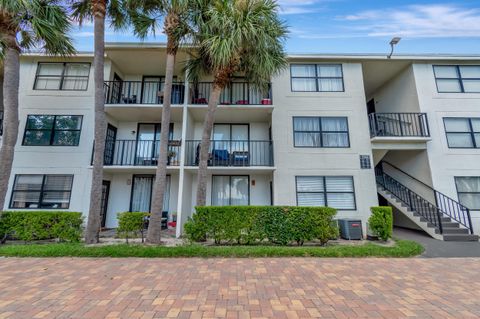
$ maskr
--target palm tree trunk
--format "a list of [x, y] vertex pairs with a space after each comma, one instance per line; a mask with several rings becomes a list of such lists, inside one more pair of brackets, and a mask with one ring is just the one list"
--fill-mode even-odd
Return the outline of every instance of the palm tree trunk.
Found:
[[92, 177], [92, 181], [89, 212], [87, 227], [85, 233], [85, 241], [87, 244], [98, 243], [101, 224], [101, 200], [103, 175], [104, 153], [107, 126], [106, 117], [104, 110], [104, 44], [105, 10], [97, 10], [94, 16], [94, 81], [95, 89], [94, 102], [95, 106], [94, 151]]
[[161, 244], [161, 223], [166, 185], [166, 174], [168, 158], [168, 142], [171, 112], [171, 97], [173, 81], [173, 77], [176, 53], [176, 49], [171, 50], [172, 46], [175, 46], [169, 36], [167, 47], [167, 54], [166, 71], [164, 91], [162, 114], [160, 145], [158, 163], [156, 174], [155, 184], [153, 188], [153, 201], [152, 203], [150, 220], [147, 233], [147, 243], [156, 244]]
[[202, 140], [200, 146], [199, 156], [198, 181], [196, 197], [196, 206], [206, 206], [207, 171], [211, 134], [214, 124], [215, 114], [219, 101], [220, 95], [224, 87], [216, 82], [214, 82], [210, 95], [207, 112], [205, 116], [203, 127]]
[[4, 106], [3, 131], [2, 144], [0, 151], [0, 214], [4, 207], [11, 173], [14, 156], [14, 149], [17, 141], [19, 121], [18, 108], [19, 73], [19, 49], [16, 42], [14, 33], [5, 41], [8, 45], [5, 50], [4, 63], [4, 80], [3, 84]]

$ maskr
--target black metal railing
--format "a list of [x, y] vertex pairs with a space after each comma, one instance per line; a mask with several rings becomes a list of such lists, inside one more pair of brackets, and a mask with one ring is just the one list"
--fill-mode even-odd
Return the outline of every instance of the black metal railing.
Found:
[[428, 121], [426, 113], [370, 113], [369, 118], [370, 132], [372, 137], [429, 137], [430, 135]]
[[[160, 146], [159, 141], [147, 140], [142, 140], [138, 141], [134, 140], [117, 140], [111, 145], [106, 145], [105, 154], [105, 166], [156, 166], [158, 163], [158, 159]], [[170, 141], [168, 148], [168, 166], [180, 166], [180, 161], [181, 147], [179, 141]]]
[[[163, 95], [164, 81], [104, 81], [105, 99], [105, 104], [163, 104]], [[183, 82], [174, 82], [172, 88], [171, 104], [183, 104], [184, 102], [185, 87]]]
[[3, 131], [3, 111], [0, 111], [0, 136], [2, 135]]
[[[263, 92], [247, 82], [233, 82], [226, 88], [222, 92], [220, 97], [219, 104], [224, 105], [271, 105], [272, 103], [271, 84], [266, 92]], [[208, 104], [210, 96], [211, 89], [213, 85], [213, 82], [199, 82], [190, 84], [191, 97], [190, 104]]]
[[[219, 141], [217, 140], [210, 143], [208, 166], [237, 166], [241, 167], [250, 166], [273, 166], [274, 162], [273, 157], [273, 141], [255, 141], [251, 140], [233, 141]], [[185, 166], [198, 166], [199, 162], [200, 140], [187, 140], [185, 146]]]
[[[386, 162], [382, 162], [375, 168], [377, 183], [383, 187], [406, 204], [411, 209], [416, 211], [439, 229], [442, 234], [442, 221], [441, 217], [447, 217], [468, 229], [473, 235], [473, 227], [471, 219], [470, 210], [466, 207], [450, 197], [434, 189], [425, 183], [419, 180], [390, 163]], [[385, 173], [383, 165], [387, 165], [399, 172], [407, 176], [413, 180], [421, 184], [431, 191], [435, 204], [431, 202], [405, 186], [390, 175]]]

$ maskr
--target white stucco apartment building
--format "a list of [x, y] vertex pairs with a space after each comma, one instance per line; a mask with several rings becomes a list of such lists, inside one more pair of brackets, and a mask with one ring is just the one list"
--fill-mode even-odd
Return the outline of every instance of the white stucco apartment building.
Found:
[[[480, 230], [480, 56], [395, 56], [390, 59], [382, 55], [319, 55], [289, 55], [289, 67], [273, 78], [270, 92], [258, 92], [239, 76], [222, 95], [212, 138], [209, 164], [208, 205], [328, 205], [338, 209], [338, 218], [361, 219], [365, 229], [371, 206], [387, 203], [395, 208], [395, 223], [402, 226], [421, 228], [435, 238], [449, 240], [472, 240]], [[48, 209], [88, 212], [94, 125], [92, 53], [84, 53], [71, 58], [55, 58], [34, 53], [21, 56], [20, 94], [20, 128], [5, 210]], [[116, 213], [127, 211], [146, 211], [150, 210], [151, 190], [157, 162], [162, 104], [162, 90], [165, 65], [165, 48], [163, 44], [109, 43], [106, 50], [105, 77], [105, 108], [109, 121], [104, 171], [103, 227], [117, 227]], [[212, 79], [207, 77], [196, 83], [188, 83], [182, 69], [189, 56], [183, 51], [178, 54], [173, 91], [169, 149], [169, 187], [164, 209], [169, 219], [176, 213], [178, 237], [182, 234], [182, 225], [194, 211], [197, 180], [198, 147]]]

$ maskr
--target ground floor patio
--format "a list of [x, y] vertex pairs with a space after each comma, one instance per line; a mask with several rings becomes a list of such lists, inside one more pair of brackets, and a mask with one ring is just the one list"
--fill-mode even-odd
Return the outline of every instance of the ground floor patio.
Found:
[[177, 259], [55, 258], [0, 258], [0, 318], [284, 318], [400, 318], [411, 316], [422, 318], [480, 318], [480, 283], [480, 259], [426, 259], [422, 258], [400, 259], [334, 259], [300, 258], [236, 259]]

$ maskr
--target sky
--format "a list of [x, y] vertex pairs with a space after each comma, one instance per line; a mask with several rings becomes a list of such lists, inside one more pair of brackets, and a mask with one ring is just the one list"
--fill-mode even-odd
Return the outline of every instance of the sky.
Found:
[[[336, 0], [278, 0], [281, 19], [285, 21], [289, 28], [289, 34], [286, 44], [286, 52], [291, 53], [388, 53], [390, 49], [389, 44], [391, 38], [397, 36], [403, 38], [395, 49], [396, 53], [409, 54], [441, 53], [464, 54], [480, 54], [480, 0]], [[88, 23], [80, 28], [75, 28], [72, 33], [77, 49], [81, 51], [91, 51], [93, 47], [93, 25]], [[140, 42], [129, 31], [119, 33], [107, 28], [106, 33], [106, 42]], [[160, 33], [148, 38], [144, 42], [165, 42], [165, 36]]]

